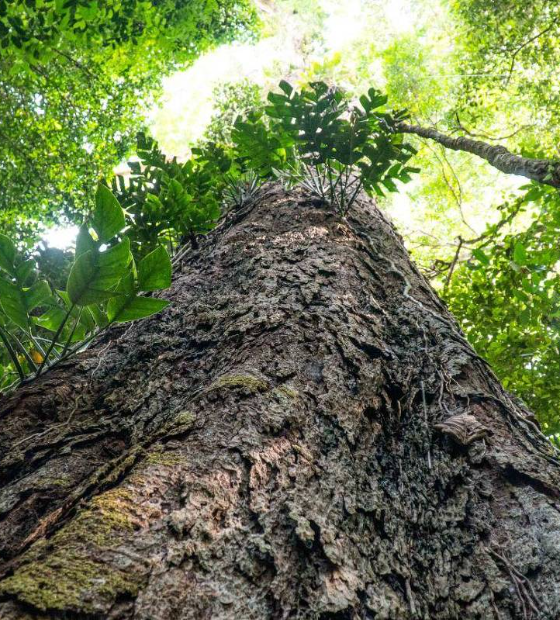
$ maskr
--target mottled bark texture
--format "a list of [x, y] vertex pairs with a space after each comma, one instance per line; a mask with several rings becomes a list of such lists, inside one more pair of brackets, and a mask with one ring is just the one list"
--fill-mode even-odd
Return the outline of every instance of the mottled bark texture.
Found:
[[461, 136], [457, 137], [451, 137], [432, 128], [425, 128], [420, 126], [401, 123], [397, 126], [400, 132], [413, 134], [436, 141], [443, 146], [452, 150], [471, 153], [487, 161], [493, 166], [504, 173], [517, 175], [549, 185], [560, 189], [560, 162], [551, 160], [529, 158], [513, 154], [505, 147], [498, 145], [493, 145], [477, 140]]
[[451, 316], [412, 264], [394, 228], [368, 199], [359, 200], [346, 222], [306, 194], [269, 185], [250, 203], [228, 217], [183, 264], [168, 295], [174, 304], [161, 315], [132, 325], [1, 402], [0, 613], [1, 619], [129, 619], [140, 620], [261, 619], [540, 618], [560, 618], [560, 470], [555, 452], [538, 431], [526, 410], [503, 390], [488, 367], [465, 342]]

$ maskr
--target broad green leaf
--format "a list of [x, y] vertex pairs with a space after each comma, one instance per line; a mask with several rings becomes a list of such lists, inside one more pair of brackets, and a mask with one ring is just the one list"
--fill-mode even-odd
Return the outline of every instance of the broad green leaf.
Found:
[[171, 285], [172, 267], [170, 259], [166, 250], [163, 246], [160, 246], [142, 259], [138, 265], [138, 286], [141, 291], [153, 291], [167, 288]]
[[120, 323], [144, 318], [159, 312], [168, 306], [170, 301], [148, 297], [133, 296], [124, 298], [119, 297], [109, 300], [108, 305], [108, 317], [110, 321]]
[[47, 282], [42, 280], [37, 282], [31, 287], [27, 289], [24, 289], [24, 297], [28, 312], [29, 312], [42, 304], [51, 297], [51, 291]]
[[[84, 339], [91, 329], [81, 318], [79, 324], [75, 326], [75, 321], [78, 320], [79, 312], [72, 311], [70, 318], [67, 321], [58, 341], [62, 343], [66, 342], [70, 337], [70, 342], [77, 342]], [[34, 318], [35, 324], [51, 332], [57, 332], [61, 324], [67, 317], [68, 312], [59, 306], [55, 306], [39, 317]]]
[[12, 283], [5, 280], [0, 279], [0, 304], [6, 315], [17, 325], [23, 329], [27, 330], [28, 326], [28, 314], [25, 300], [23, 292], [19, 287]]
[[14, 274], [14, 263], [17, 251], [15, 246], [13, 242], [6, 235], [0, 234], [0, 268], [4, 270], [10, 274]]
[[95, 321], [90, 312], [89, 313], [90, 306], [85, 307], [79, 306], [72, 307], [72, 303], [68, 295], [65, 291], [56, 291], [64, 304], [63, 310], [69, 311], [71, 319], [76, 319], [80, 316], [80, 324], [84, 327], [85, 331], [89, 332], [93, 330], [95, 326]]
[[100, 304], [93, 304], [86, 307], [90, 312], [93, 319], [95, 323], [98, 327], [105, 327], [108, 323], [108, 318], [106, 314], [102, 308]]
[[7, 316], [17, 325], [26, 331], [29, 327], [29, 313], [34, 309], [47, 301], [52, 296], [50, 288], [46, 281], [42, 281], [36, 282], [31, 288], [23, 289], [17, 284], [0, 279], [0, 304]]
[[25, 285], [27, 281], [33, 273], [35, 268], [35, 262], [33, 259], [29, 259], [24, 261], [17, 266], [15, 273], [16, 278], [18, 282], [21, 286]]
[[97, 248], [97, 244], [90, 235], [88, 227], [85, 224], [80, 227], [80, 229], [76, 239], [76, 250], [75, 252], [76, 258], [88, 251], [95, 251]]
[[59, 306], [53, 306], [42, 315], [34, 319], [34, 322], [41, 327], [50, 331], [55, 332], [57, 331], [60, 325], [68, 313]]
[[131, 258], [129, 238], [125, 237], [121, 242], [104, 252], [96, 252], [89, 250], [77, 258], [73, 265], [68, 279], [67, 290], [69, 298], [73, 304], [83, 306], [101, 302], [111, 298], [118, 294], [114, 289], [122, 278], [126, 275]]
[[109, 189], [101, 183], [98, 187], [95, 198], [96, 206], [94, 211], [92, 225], [101, 243], [107, 243], [118, 233], [125, 227], [125, 219], [124, 212], [118, 201]]
[[293, 88], [289, 83], [284, 80], [281, 80], [279, 84], [279, 88], [285, 93], [289, 96], [293, 93]]

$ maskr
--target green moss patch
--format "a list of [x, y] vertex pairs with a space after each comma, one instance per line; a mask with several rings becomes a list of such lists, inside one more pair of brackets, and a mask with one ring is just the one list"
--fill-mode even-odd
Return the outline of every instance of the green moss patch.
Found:
[[273, 390], [272, 395], [282, 398], [286, 398], [291, 400], [295, 400], [300, 396], [298, 391], [287, 386], [279, 386]]
[[86, 509], [78, 513], [74, 519], [47, 541], [41, 541], [33, 545], [24, 557], [24, 562], [13, 575], [0, 582], [0, 595], [10, 595], [40, 610], [67, 610], [87, 612], [98, 612], [108, 608], [117, 597], [126, 596], [135, 597], [143, 580], [143, 574], [135, 573], [133, 569], [122, 570], [108, 564], [99, 557], [104, 549], [117, 547], [135, 530], [135, 522], [133, 498], [128, 490], [114, 489], [94, 498]]

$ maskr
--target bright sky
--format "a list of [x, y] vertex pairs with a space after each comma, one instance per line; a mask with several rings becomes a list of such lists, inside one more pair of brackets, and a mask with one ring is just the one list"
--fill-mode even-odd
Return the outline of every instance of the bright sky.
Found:
[[[188, 145], [201, 137], [213, 114], [213, 90], [219, 83], [239, 81], [246, 78], [262, 86], [274, 87], [281, 78], [297, 75], [308, 67], [310, 62], [321, 62], [342, 51], [363, 36], [368, 21], [363, 17], [377, 9], [382, 10], [391, 34], [399, 34], [415, 27], [415, 13], [413, 9], [413, 0], [360, 0], [317, 0], [324, 15], [321, 34], [325, 47], [317, 47], [304, 58], [301, 51], [301, 42], [306, 16], [303, 8], [296, 16], [291, 10], [280, 13], [281, 25], [275, 24], [276, 32], [263, 38], [255, 44], [235, 44], [223, 46], [197, 60], [192, 67], [171, 76], [164, 81], [164, 93], [161, 103], [150, 115], [151, 131], [166, 152], [180, 157], [188, 155]], [[278, 0], [277, 4], [281, 7], [286, 3]]]
[[48, 230], [43, 237], [42, 240], [47, 246], [62, 249], [66, 249], [72, 246], [74, 243], [78, 233], [78, 226], [70, 226], [68, 227], [55, 227]]
[[340, 50], [361, 35], [365, 24], [362, 18], [362, 0], [347, 0], [344, 2], [337, 2], [327, 1], [323, 2], [324, 9], [327, 14], [325, 22], [324, 36], [327, 49], [331, 51], [336, 51]]

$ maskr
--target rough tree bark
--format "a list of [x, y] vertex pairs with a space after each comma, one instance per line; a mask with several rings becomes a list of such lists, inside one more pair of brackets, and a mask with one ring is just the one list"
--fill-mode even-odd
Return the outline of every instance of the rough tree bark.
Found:
[[494, 145], [462, 136], [452, 137], [442, 133], [432, 128], [426, 128], [416, 125], [411, 125], [401, 122], [397, 127], [398, 131], [409, 134], [413, 134], [436, 141], [443, 146], [452, 150], [471, 153], [487, 161], [493, 166], [504, 173], [522, 176], [556, 188], [560, 188], [560, 163], [554, 160], [529, 158], [513, 154], [506, 147], [499, 145]]
[[185, 260], [168, 296], [174, 304], [160, 316], [132, 325], [1, 402], [0, 611], [1, 619], [239, 619], [560, 618], [560, 470], [557, 455], [535, 426], [529, 413], [503, 390], [489, 368], [466, 343], [451, 316], [410, 261], [399, 236], [370, 200], [359, 200], [345, 222], [306, 194], [269, 185], [250, 203], [231, 215]]

